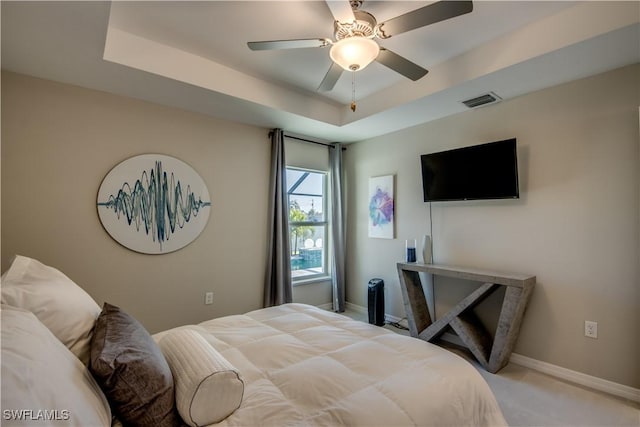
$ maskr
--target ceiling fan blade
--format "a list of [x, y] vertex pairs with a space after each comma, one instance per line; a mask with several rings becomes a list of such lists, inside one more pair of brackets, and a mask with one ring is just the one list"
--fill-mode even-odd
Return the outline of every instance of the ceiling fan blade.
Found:
[[335, 20], [342, 23], [348, 23], [356, 20], [349, 0], [325, 0]]
[[286, 49], [301, 48], [324, 47], [332, 43], [330, 40], [322, 38], [315, 38], [311, 39], [280, 40], [264, 41], [260, 41], [248, 42], [247, 44], [250, 49], [255, 51], [262, 50], [271, 50]]
[[332, 64], [330, 68], [323, 79], [319, 87], [318, 86], [318, 91], [325, 91], [323, 92], [331, 91], [340, 77], [344, 69], [336, 63], [332, 62]]
[[381, 48], [376, 61], [414, 81], [419, 79], [429, 72], [425, 69], [401, 56], [385, 48]]
[[438, 22], [468, 13], [473, 10], [473, 5], [472, 1], [439, 1], [391, 19], [385, 22], [380, 25], [380, 34], [381, 38], [386, 38]]

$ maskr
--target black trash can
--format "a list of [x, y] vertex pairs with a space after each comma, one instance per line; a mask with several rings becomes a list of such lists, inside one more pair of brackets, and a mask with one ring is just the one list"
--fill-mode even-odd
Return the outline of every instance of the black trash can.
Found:
[[385, 323], [384, 289], [384, 280], [377, 278], [372, 278], [368, 284], [368, 311], [369, 323], [379, 326], [383, 326]]

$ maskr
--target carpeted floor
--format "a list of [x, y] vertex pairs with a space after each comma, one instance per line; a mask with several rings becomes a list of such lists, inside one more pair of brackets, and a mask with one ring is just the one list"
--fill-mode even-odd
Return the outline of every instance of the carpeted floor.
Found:
[[[491, 387], [510, 426], [542, 426], [585, 427], [589, 426], [610, 427], [617, 426], [640, 427], [640, 404], [569, 383], [512, 363], [495, 374], [488, 373], [480, 367], [466, 350], [446, 345], [447, 349], [462, 356], [475, 366]], [[366, 323], [368, 315], [349, 310], [343, 314]], [[408, 331], [386, 324], [384, 327], [398, 333], [408, 335]]]

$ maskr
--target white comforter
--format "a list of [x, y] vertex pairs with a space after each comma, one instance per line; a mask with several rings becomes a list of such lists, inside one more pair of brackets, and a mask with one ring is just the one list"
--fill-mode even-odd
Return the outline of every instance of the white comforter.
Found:
[[288, 304], [255, 311], [243, 315], [229, 316], [186, 327], [197, 331], [230, 362], [239, 370], [246, 385], [241, 407], [219, 425], [238, 426], [270, 425], [275, 426], [319, 425], [324, 426], [414, 426], [498, 426], [506, 423], [494, 397], [485, 381], [470, 364], [458, 356], [424, 341], [396, 334], [383, 328], [352, 320], [344, 316], [301, 304]]

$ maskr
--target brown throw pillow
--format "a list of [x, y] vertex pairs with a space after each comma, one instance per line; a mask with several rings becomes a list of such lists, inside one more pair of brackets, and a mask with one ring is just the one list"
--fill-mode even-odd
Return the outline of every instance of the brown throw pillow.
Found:
[[91, 343], [91, 356], [89, 368], [105, 394], [116, 416], [126, 425], [162, 427], [180, 426], [181, 422], [176, 410], [173, 378], [169, 367], [160, 349], [144, 327], [136, 320], [118, 307], [105, 303], [96, 323]]

